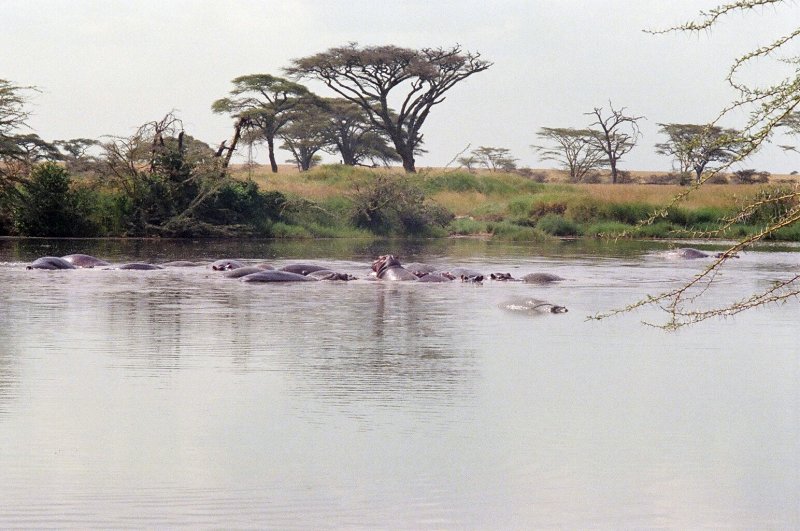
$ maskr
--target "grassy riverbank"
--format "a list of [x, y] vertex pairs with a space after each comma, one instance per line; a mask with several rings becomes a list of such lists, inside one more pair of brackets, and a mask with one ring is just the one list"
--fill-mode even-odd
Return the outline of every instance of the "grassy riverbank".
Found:
[[[473, 173], [457, 170], [424, 170], [414, 175], [341, 166], [323, 166], [304, 173], [284, 171], [272, 175], [267, 168], [237, 169], [234, 177], [254, 180], [261, 189], [280, 192], [290, 200], [285, 219], [272, 228], [277, 237], [332, 237], [376, 233], [403, 235], [410, 232], [424, 236], [478, 236], [517, 240], [539, 240], [550, 237], [587, 237], [686, 238], [702, 236], [737, 238], [759, 231], [780, 208], [790, 208], [789, 204], [759, 208], [743, 218], [739, 213], [743, 206], [768, 191], [795, 185], [786, 176], [765, 185], [706, 184], [673, 206], [665, 209], [672, 199], [687, 188], [676, 185], [639, 184], [570, 184], [562, 182], [539, 182], [529, 177], [507, 173]], [[788, 241], [800, 241], [800, 227], [794, 225], [778, 231], [773, 238]], [[408, 225], [404, 225], [404, 216], [421, 218]]]

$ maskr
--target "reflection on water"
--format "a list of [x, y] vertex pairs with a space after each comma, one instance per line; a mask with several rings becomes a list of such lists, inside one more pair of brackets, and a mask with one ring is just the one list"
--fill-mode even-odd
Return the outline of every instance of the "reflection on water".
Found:
[[[596, 323], [585, 317], [661, 291], [703, 269], [701, 262], [668, 262], [657, 253], [664, 245], [629, 242], [620, 247], [567, 243], [536, 247], [470, 241], [418, 243], [315, 243], [3, 240], [0, 251], [0, 527], [78, 527], [467, 528], [571, 528], [692, 527], [797, 528], [800, 523], [800, 367], [795, 307], [775, 307], [669, 334], [640, 323], [660, 320], [653, 309]], [[553, 272], [568, 279], [556, 285], [537, 286], [515, 283], [421, 285], [365, 281], [257, 286], [228, 279], [203, 267], [157, 271], [24, 271], [24, 264], [37, 256], [85, 252], [118, 261], [234, 258], [283, 262], [302, 258], [326, 262], [364, 277], [371, 257], [390, 249], [413, 260], [466, 265], [487, 272]], [[769, 253], [748, 253], [720, 275], [709, 294], [715, 304], [735, 299], [799, 268], [798, 253], [782, 249]], [[569, 307], [568, 314], [531, 316], [502, 310], [504, 302], [531, 297]]]

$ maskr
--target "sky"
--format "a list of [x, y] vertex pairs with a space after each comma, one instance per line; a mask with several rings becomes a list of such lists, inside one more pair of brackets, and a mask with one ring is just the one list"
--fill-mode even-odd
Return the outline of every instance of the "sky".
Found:
[[[211, 102], [227, 96], [236, 76], [259, 73], [280, 75], [291, 60], [351, 42], [367, 45], [391, 44], [411, 48], [460, 46], [494, 63], [488, 70], [474, 75], [452, 88], [444, 102], [434, 108], [423, 128], [426, 153], [417, 159], [417, 167], [446, 165], [467, 148], [484, 146], [509, 148], [521, 167], [554, 168], [554, 162], [539, 160], [531, 145], [541, 143], [536, 134], [542, 127], [586, 127], [591, 121], [585, 113], [610, 104], [642, 119], [639, 123], [643, 138], [619, 164], [623, 170], [670, 171], [673, 161], [654, 152], [654, 144], [664, 141], [658, 123], [707, 123], [736, 95], [724, 79], [735, 56], [798, 27], [800, 8], [796, 2], [728, 17], [708, 33], [653, 35], [642, 30], [666, 28], [691, 19], [716, 5], [717, 1], [691, 0], [381, 0], [0, 0], [0, 78], [40, 90], [30, 94], [30, 128], [46, 140], [130, 135], [140, 125], [174, 111], [189, 134], [215, 146], [232, 135], [232, 118], [211, 113]], [[769, 145], [742, 166], [776, 173], [800, 172], [800, 156]], [[748, 73], [753, 79], [773, 80], [786, 75], [787, 66], [764, 60]], [[729, 128], [744, 125], [745, 115], [732, 115], [721, 124]], [[321, 96], [335, 95], [318, 82], [303, 82]], [[266, 148], [255, 155], [264, 162]], [[793, 142], [779, 137], [776, 144]]]

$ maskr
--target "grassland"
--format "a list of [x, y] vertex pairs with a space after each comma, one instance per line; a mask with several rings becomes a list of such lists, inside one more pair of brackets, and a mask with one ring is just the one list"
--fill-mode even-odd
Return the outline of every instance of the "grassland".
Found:
[[[537, 179], [516, 174], [484, 172], [472, 173], [460, 170], [423, 169], [412, 176], [385, 169], [373, 170], [334, 165], [320, 167], [301, 173], [284, 166], [276, 175], [264, 167], [234, 170], [235, 178], [253, 180], [263, 189], [283, 192], [297, 207], [291, 223], [297, 225], [287, 236], [334, 236], [341, 234], [353, 235], [352, 212], [360, 198], [359, 193], [371, 187], [378, 177], [399, 182], [422, 192], [426, 201], [453, 214], [448, 222], [424, 233], [433, 236], [480, 236], [519, 240], [531, 240], [552, 237], [587, 237], [620, 236], [652, 238], [673, 238], [705, 236], [724, 238], [741, 237], [759, 230], [776, 213], [774, 208], [768, 211], [758, 211], [733, 223], [728, 223], [745, 204], [769, 188], [795, 186], [794, 176], [774, 176], [768, 184], [751, 185], [735, 184], [709, 184], [702, 186], [674, 205], [664, 209], [687, 188], [677, 185], [642, 184], [571, 184], [564, 182], [563, 174], [554, 170], [538, 172]], [[800, 240], [800, 230], [790, 227], [774, 235], [777, 239]], [[644, 179], [654, 172], [631, 172], [634, 180]], [[404, 235], [402, 228], [389, 228], [387, 232]]]

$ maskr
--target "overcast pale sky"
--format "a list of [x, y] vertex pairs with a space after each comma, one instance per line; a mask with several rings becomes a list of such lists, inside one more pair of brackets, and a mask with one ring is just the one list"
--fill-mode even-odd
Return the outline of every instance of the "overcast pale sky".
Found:
[[[702, 0], [417, 0], [0, 0], [0, 78], [41, 89], [32, 99], [31, 129], [47, 140], [129, 134], [139, 125], [175, 109], [188, 133], [213, 145], [231, 136], [231, 119], [211, 113], [211, 102], [228, 94], [234, 76], [265, 72], [278, 75], [290, 60], [353, 41], [364, 45], [385, 44], [413, 47], [462, 45], [467, 50], [478, 51], [495, 65], [454, 87], [445, 102], [434, 108], [423, 129], [428, 153], [418, 159], [418, 167], [445, 165], [467, 146], [508, 147], [524, 167], [552, 167], [552, 162], [540, 162], [531, 147], [540, 127], [584, 127], [591, 121], [583, 114], [610, 102], [646, 119], [641, 122], [643, 139], [621, 164], [624, 170], [669, 170], [672, 161], [654, 153], [653, 144], [662, 141], [657, 123], [702, 123], [711, 120], [734, 95], [723, 79], [734, 56], [799, 25], [800, 8], [796, 2], [726, 19], [710, 33], [651, 35], [641, 30], [667, 27], [690, 19], [718, 2]], [[771, 147], [744, 165], [778, 174], [800, 169], [800, 156]], [[777, 67], [765, 62], [759, 77], [782, 74]], [[744, 116], [732, 116], [724, 126], [742, 125]], [[320, 95], [332, 95], [322, 85], [307, 84]]]

